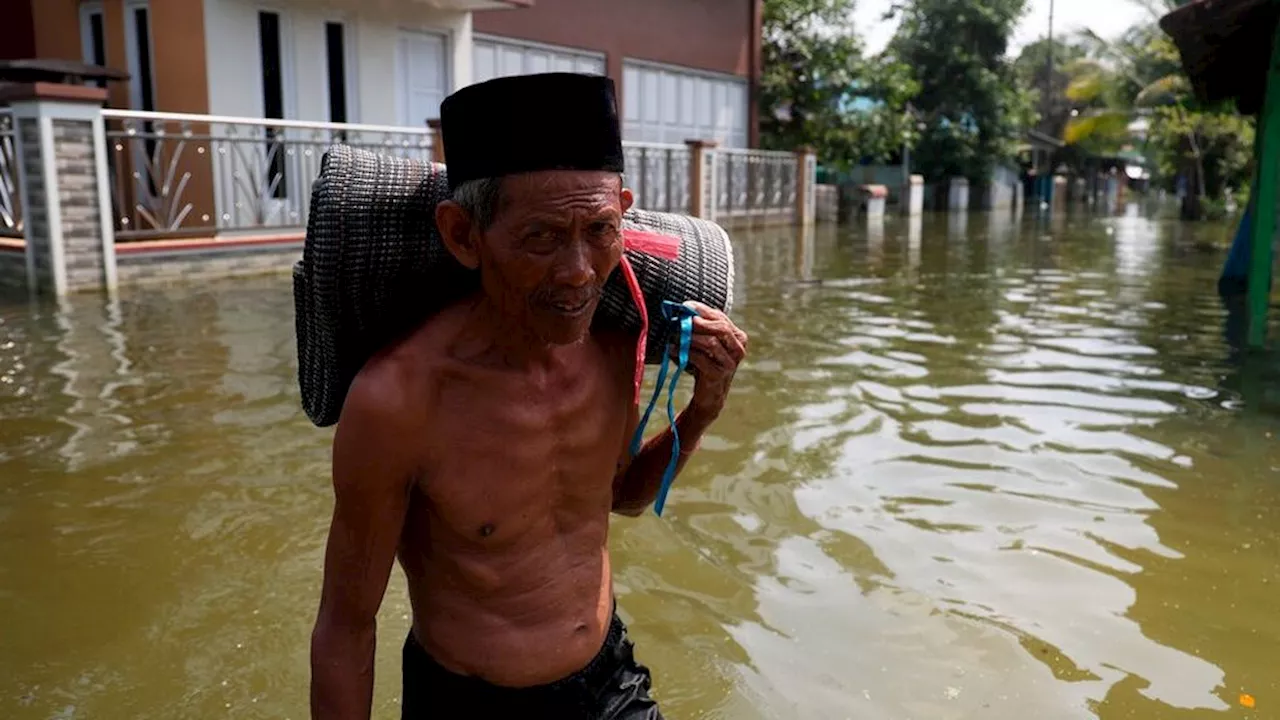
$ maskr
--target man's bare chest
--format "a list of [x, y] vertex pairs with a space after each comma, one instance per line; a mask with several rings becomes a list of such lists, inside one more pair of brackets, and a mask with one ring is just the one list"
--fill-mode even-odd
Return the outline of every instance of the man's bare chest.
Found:
[[612, 480], [626, 443], [632, 399], [629, 386], [620, 375], [594, 371], [553, 382], [527, 382], [505, 378], [467, 378], [443, 389], [436, 407], [441, 409], [430, 444], [432, 458], [424, 485], [434, 516], [470, 536], [473, 528], [497, 527], [505, 531], [577, 517], [589, 517], [608, 512], [612, 497]]

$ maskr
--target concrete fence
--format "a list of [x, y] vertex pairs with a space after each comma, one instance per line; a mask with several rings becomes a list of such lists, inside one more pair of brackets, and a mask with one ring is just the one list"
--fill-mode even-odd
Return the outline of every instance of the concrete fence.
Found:
[[[103, 109], [106, 91], [92, 86], [33, 83], [6, 85], [0, 92], [0, 293], [7, 295], [60, 295], [139, 282], [197, 280], [217, 276], [288, 270], [301, 254], [312, 187], [325, 151], [338, 142], [395, 156], [442, 160], [437, 123], [418, 128], [129, 111]], [[627, 185], [635, 192], [638, 207], [704, 217], [730, 227], [768, 223], [813, 223], [817, 214], [816, 158], [807, 147], [788, 152], [718, 148], [714, 142], [694, 139], [682, 144], [624, 143]]]

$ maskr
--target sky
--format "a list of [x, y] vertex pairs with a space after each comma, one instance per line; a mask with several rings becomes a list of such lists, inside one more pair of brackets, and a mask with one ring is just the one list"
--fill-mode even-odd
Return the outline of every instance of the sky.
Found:
[[[1145, 19], [1146, 11], [1135, 5], [1121, 0], [1057, 0], [1054, 9], [1054, 36], [1087, 27], [1103, 37], [1114, 37], [1136, 22]], [[893, 0], [858, 0], [855, 17], [856, 27], [866, 40], [868, 53], [878, 53], [890, 41], [897, 24], [884, 22], [880, 19]], [[1029, 0], [1030, 10], [1020, 23], [1010, 47], [1010, 53], [1016, 55], [1023, 46], [1044, 36], [1048, 29], [1050, 0]]]

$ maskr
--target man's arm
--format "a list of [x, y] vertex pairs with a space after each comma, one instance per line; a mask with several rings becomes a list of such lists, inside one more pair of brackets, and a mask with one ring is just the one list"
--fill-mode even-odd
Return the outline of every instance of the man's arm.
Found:
[[[662, 479], [672, 454], [674, 438], [671, 428], [667, 429], [647, 442], [629, 464], [625, 465], [614, 480], [613, 511], [623, 516], [638, 517], [654, 502], [661, 487]], [[676, 476], [680, 473], [715, 417], [690, 406], [678, 416], [676, 424], [679, 433], [680, 451], [676, 467]], [[630, 425], [630, 433], [634, 433], [638, 420]]]
[[[723, 409], [737, 368], [746, 355], [748, 337], [722, 312], [700, 303], [688, 303], [700, 315], [694, 319], [690, 358], [690, 372], [696, 376], [694, 391], [689, 405], [677, 418], [675, 426], [679, 434], [680, 452], [676, 467], [676, 475], [680, 472], [708, 429]], [[667, 466], [670, 461], [674, 440], [672, 430], [668, 428], [647, 443], [628, 465], [624, 463], [614, 482], [613, 512], [633, 517], [641, 515], [656, 499]], [[631, 434], [638, 424], [638, 408], [633, 408]]]
[[402, 402], [395, 385], [375, 376], [358, 378], [347, 397], [333, 444], [333, 478], [335, 505], [326, 551], [321, 601], [311, 643], [311, 711], [313, 720], [368, 720], [371, 714], [377, 613], [386, 589], [400, 538], [414, 471], [408, 452], [411, 447], [404, 416], [397, 411]]

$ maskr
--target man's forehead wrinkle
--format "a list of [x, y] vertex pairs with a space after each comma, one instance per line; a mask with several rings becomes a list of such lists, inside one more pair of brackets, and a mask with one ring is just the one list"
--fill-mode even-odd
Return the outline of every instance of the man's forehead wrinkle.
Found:
[[523, 192], [518, 191], [511, 194], [510, 199], [513, 204], [532, 213], [543, 212], [552, 213], [572, 208], [580, 208], [600, 212], [604, 212], [618, 208], [619, 194], [606, 188], [587, 185], [575, 187], [565, 187], [559, 183], [552, 185], [548, 181], [540, 180], [526, 187]]
[[540, 203], [535, 206], [526, 206], [520, 220], [530, 223], [541, 223], [559, 225], [569, 225], [576, 219], [586, 219], [595, 220], [607, 218], [617, 219], [620, 215], [617, 207], [613, 206], [606, 202], [593, 202], [588, 204], [584, 203]]

